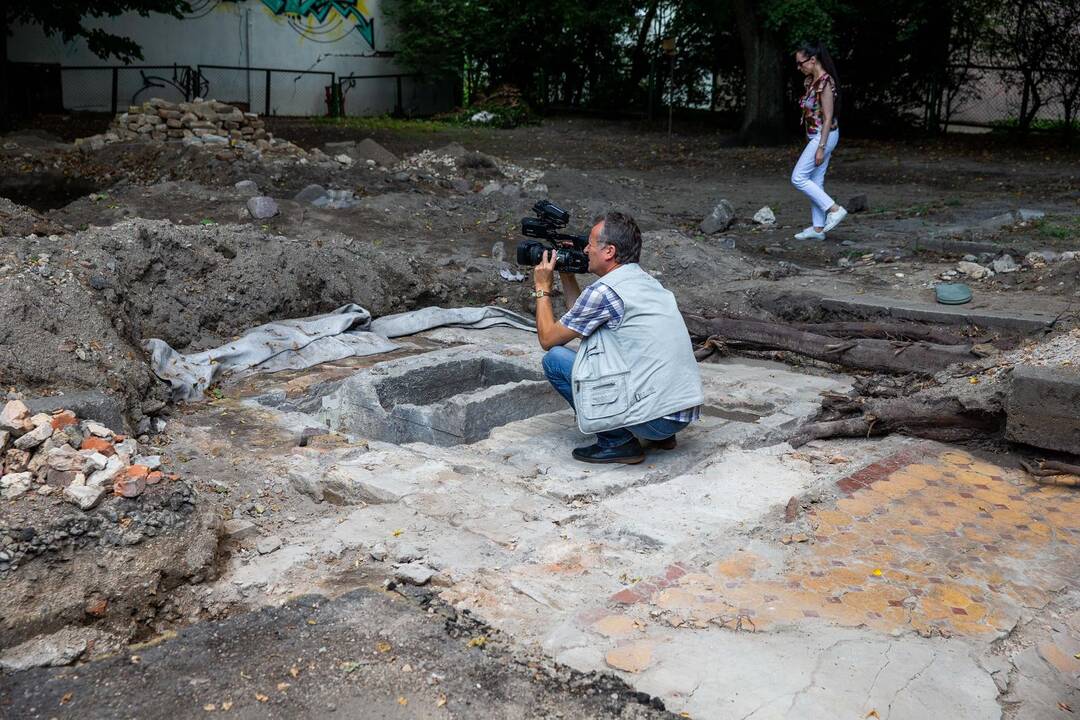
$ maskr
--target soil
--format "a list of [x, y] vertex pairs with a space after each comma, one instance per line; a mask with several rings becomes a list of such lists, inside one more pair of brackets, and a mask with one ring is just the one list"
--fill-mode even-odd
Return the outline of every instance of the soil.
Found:
[[[193, 585], [217, 574], [224, 558], [256, 553], [248, 542], [219, 542], [222, 519], [251, 519], [270, 532], [296, 514], [327, 514], [290, 488], [283, 466], [297, 439], [266, 431], [256, 412], [227, 397], [184, 408], [167, 404], [166, 386], [150, 373], [142, 342], [159, 337], [181, 352], [212, 348], [263, 322], [322, 313], [354, 301], [378, 316], [427, 306], [501, 305], [531, 314], [529, 270], [513, 266], [520, 222], [537, 199], [548, 196], [573, 212], [572, 231], [584, 232], [595, 215], [613, 206], [633, 213], [645, 233], [642, 263], [673, 291], [686, 312], [764, 319], [825, 320], [815, 299], [825, 294], [875, 294], [932, 302], [932, 286], [966, 254], [1009, 252], [1019, 264], [1031, 251], [1080, 251], [1080, 151], [1031, 143], [1016, 147], [985, 136], [902, 143], [843, 138], [828, 181], [840, 202], [866, 194], [869, 208], [851, 215], [825, 242], [797, 242], [790, 237], [808, 221], [806, 202], [787, 178], [800, 147], [739, 148], [728, 134], [681, 125], [673, 138], [642, 123], [551, 117], [540, 126], [512, 130], [376, 131], [373, 138], [403, 160], [392, 168], [340, 163], [325, 155], [274, 156], [170, 144], [114, 144], [96, 151], [63, 142], [106, 129], [100, 118], [42, 119], [36, 133], [16, 133], [0, 140], [0, 263], [0, 384], [15, 398], [99, 388], [117, 397], [133, 430], [151, 416], [172, 417], [168, 430], [151, 439], [182, 470], [188, 519], [137, 545], [71, 542], [28, 560], [6, 582], [0, 605], [11, 608], [2, 645], [69, 624], [92, 624], [110, 632], [116, 646], [248, 607], [242, 591], [223, 581], [211, 590]], [[171, 715], [170, 675], [229, 660], [229, 675], [210, 680], [200, 704], [224, 701], [215, 682], [264, 693], [244, 672], [275, 651], [251, 636], [224, 655], [210, 628], [183, 636], [191, 661], [148, 652], [147, 682], [160, 690], [140, 706], [117, 699], [104, 680], [128, 661], [117, 657], [78, 680], [69, 670], [43, 670], [19, 680], [28, 697], [52, 707], [70, 690], [86, 715]], [[285, 637], [300, 657], [325, 644], [345, 660], [342, 637], [373, 638], [377, 629], [354, 613], [390, 602], [379, 594], [299, 601], [278, 610], [232, 618], [231, 634], [295, 625], [318, 605], [332, 615], [323, 628]], [[1017, 272], [969, 282], [981, 307], [1057, 309], [1068, 328], [1080, 289], [1080, 261], [1022, 264]], [[545, 703], [557, 703], [569, 716], [641, 717], [618, 688], [610, 704], [596, 693], [568, 697], [566, 688], [524, 687], [496, 656], [494, 702], [514, 695], [522, 717], [542, 716]], [[0, 527], [70, 534], [65, 512], [106, 525], [143, 521], [162, 508], [113, 499], [88, 515], [64, 506], [30, 517], [36, 506], [14, 503], [0, 507]], [[317, 716], [329, 701], [346, 710], [375, 702], [362, 685], [333, 700], [340, 688], [321, 682], [273, 699], [283, 714]], [[273, 118], [268, 125], [274, 134], [311, 150], [327, 142], [363, 139], [355, 130], [306, 120]], [[441, 627], [416, 630], [400, 657], [419, 667], [421, 648], [434, 648], [431, 668], [461, 664], [460, 646], [437, 636]], [[293, 197], [312, 183], [355, 194], [352, 208], [320, 210]], [[264, 221], [251, 219], [239, 180], [251, 180], [277, 201], [281, 213]], [[722, 197], [733, 204], [738, 218], [729, 230], [706, 236], [697, 226]], [[983, 221], [1022, 207], [1046, 212], [1040, 220], [989, 228]], [[377, 678], [387, 696], [415, 692], [434, 703], [432, 692], [399, 679]], [[499, 706], [478, 696], [458, 714], [467, 717]], [[778, 222], [760, 226], [750, 219], [764, 205], [774, 210]], [[524, 271], [524, 282], [503, 280], [503, 269]], [[347, 560], [334, 558], [329, 569], [347, 576]], [[107, 595], [105, 616], [86, 614]], [[243, 713], [259, 717], [263, 705], [248, 703]], [[966, 379], [948, 386], [960, 396]]]

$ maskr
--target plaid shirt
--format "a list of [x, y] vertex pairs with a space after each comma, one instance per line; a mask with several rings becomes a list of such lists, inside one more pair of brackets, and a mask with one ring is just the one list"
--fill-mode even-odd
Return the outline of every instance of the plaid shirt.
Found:
[[[601, 281], [596, 281], [583, 289], [574, 305], [560, 318], [560, 323], [583, 337], [587, 337], [603, 326], [615, 331], [621, 323], [624, 313], [624, 303], [616, 292]], [[692, 422], [700, 417], [700, 405], [664, 417], [664, 419], [680, 422]]]

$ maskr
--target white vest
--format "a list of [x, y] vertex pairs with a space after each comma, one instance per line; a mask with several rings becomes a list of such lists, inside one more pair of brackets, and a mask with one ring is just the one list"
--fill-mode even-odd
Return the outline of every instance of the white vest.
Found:
[[622, 265], [604, 275], [601, 281], [617, 293], [624, 304], [624, 316], [615, 330], [602, 326], [583, 340], [575, 358], [572, 373], [572, 387], [578, 425], [581, 432], [588, 434], [639, 424], [701, 405], [704, 399], [699, 371], [688, 332], [673, 295], [636, 263]]

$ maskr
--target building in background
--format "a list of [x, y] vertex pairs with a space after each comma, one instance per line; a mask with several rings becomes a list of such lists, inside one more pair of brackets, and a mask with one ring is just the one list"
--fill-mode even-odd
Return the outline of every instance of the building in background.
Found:
[[374, 115], [392, 113], [427, 115], [451, 108], [455, 93], [451, 83], [422, 81], [395, 63], [392, 36], [380, 14], [377, 0], [191, 0], [192, 11], [182, 20], [159, 14], [85, 20], [87, 25], [132, 38], [142, 47], [144, 60], [129, 66], [96, 57], [81, 38], [66, 44], [59, 36], [47, 37], [36, 27], [16, 26], [8, 44], [8, 56], [28, 93], [51, 107], [27, 108], [111, 112], [156, 97], [179, 101], [200, 96], [244, 106], [257, 113], [299, 116], [327, 115], [341, 90], [340, 108], [346, 115]]

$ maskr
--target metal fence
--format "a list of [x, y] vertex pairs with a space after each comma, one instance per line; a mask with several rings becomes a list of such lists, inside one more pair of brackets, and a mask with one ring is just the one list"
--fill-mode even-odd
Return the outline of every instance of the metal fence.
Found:
[[337, 82], [336, 73], [329, 71], [295, 70], [279, 68], [211, 65], [198, 65], [197, 69], [200, 76], [206, 79], [210, 94], [217, 100], [242, 107], [264, 115], [316, 116], [329, 114], [329, 95]]
[[159, 97], [173, 101], [182, 101], [196, 96], [204, 87], [200, 82], [196, 72], [186, 65], [129, 65], [125, 66], [60, 66], [61, 92], [63, 109], [73, 111], [117, 112], [132, 104], [139, 104], [152, 97]]
[[338, 76], [332, 71], [298, 70], [284, 68], [214, 65], [143, 65], [69, 66], [11, 63], [12, 70], [27, 77], [27, 86], [39, 85], [47, 69], [55, 87], [47, 103], [43, 93], [23, 93], [27, 112], [77, 111], [118, 112], [156, 96], [175, 102], [192, 100], [197, 97], [211, 98], [265, 115], [320, 116], [335, 114], [362, 115], [425, 115], [449, 109], [453, 105], [454, 89], [451, 84], [426, 82], [420, 76], [406, 73]]
[[397, 116], [422, 116], [449, 109], [453, 106], [454, 88], [450, 83], [433, 83], [416, 74], [375, 74], [371, 75], [346, 75], [339, 78], [342, 115], [365, 116], [391, 114]]
[[926, 109], [927, 125], [946, 130], [953, 127], [1017, 129], [1025, 121], [1028, 129], [1038, 131], [1055, 131], [1065, 129], [1066, 121], [1077, 122], [1076, 114], [1080, 107], [1080, 73], [1060, 68], [1035, 68], [1025, 72], [1016, 66], [971, 65], [949, 66], [946, 76], [948, 81], [930, 86]]

